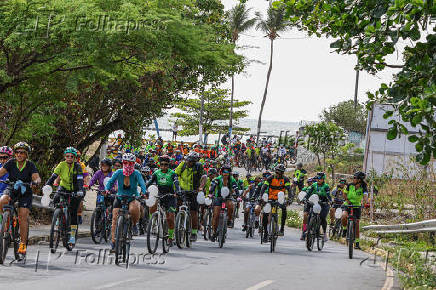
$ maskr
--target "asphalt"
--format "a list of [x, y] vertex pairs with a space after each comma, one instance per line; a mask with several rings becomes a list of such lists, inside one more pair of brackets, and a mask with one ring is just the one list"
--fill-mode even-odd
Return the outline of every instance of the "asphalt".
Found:
[[228, 238], [223, 248], [218, 248], [218, 244], [200, 239], [189, 249], [180, 249], [173, 247], [168, 255], [163, 255], [161, 245], [158, 250], [158, 254], [153, 256], [146, 254], [146, 242], [144, 236], [135, 237], [131, 251], [131, 264], [116, 266], [109, 256], [107, 244], [95, 245], [90, 238], [81, 238], [72, 252], [62, 250], [55, 254], [49, 254], [48, 243], [43, 241], [36, 245], [29, 246], [26, 263], [11, 262], [11, 250], [5, 265], [0, 265], [0, 289], [103, 289], [252, 289], [365, 289], [381, 289], [385, 283], [386, 278], [384, 270], [378, 265], [374, 265], [367, 254], [361, 251], [357, 251], [353, 260], [348, 259], [346, 246], [329, 241], [321, 252], [308, 252], [303, 242], [299, 240], [299, 231], [287, 227], [284, 237], [279, 238], [275, 254], [269, 252], [269, 244], [261, 245], [257, 232], [254, 238], [245, 238], [238, 219], [235, 229], [229, 229]]

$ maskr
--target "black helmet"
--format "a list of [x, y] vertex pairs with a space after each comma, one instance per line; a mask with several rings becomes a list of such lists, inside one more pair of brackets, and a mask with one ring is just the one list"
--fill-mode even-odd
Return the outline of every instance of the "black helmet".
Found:
[[165, 162], [169, 163], [170, 161], [170, 157], [168, 155], [164, 155], [159, 157], [159, 162]]
[[108, 158], [104, 158], [104, 159], [100, 161], [100, 164], [102, 164], [106, 165], [110, 167], [112, 167], [112, 160]]
[[264, 172], [262, 175], [264, 178], [267, 178], [273, 174], [269, 171]]
[[117, 158], [113, 160], [112, 164], [115, 165], [113, 164], [118, 163], [122, 165], [122, 161], [119, 159]]
[[232, 174], [234, 176], [238, 176], [239, 178], [239, 172], [235, 171], [233, 171]]
[[366, 175], [365, 173], [359, 171], [355, 173], [354, 173], [353, 177], [359, 180], [363, 180], [362, 181], [365, 179]]
[[325, 179], [325, 177], [326, 177], [324, 172], [318, 172], [317, 175], [317, 180], [321, 179]]
[[186, 160], [189, 162], [197, 162], [199, 159], [199, 154], [197, 152], [193, 151], [192, 151], [187, 155]]
[[296, 168], [302, 168], [303, 166], [304, 165], [300, 162], [299, 163], [298, 162], [296, 166], [298, 167]]
[[246, 176], [247, 179], [253, 176], [249, 173], [247, 173]]
[[208, 175], [214, 175], [218, 173], [216, 169], [214, 168], [210, 168], [208, 172]]
[[284, 173], [285, 171], [285, 166], [282, 164], [278, 164], [275, 168], [274, 170], [277, 172], [279, 172]]

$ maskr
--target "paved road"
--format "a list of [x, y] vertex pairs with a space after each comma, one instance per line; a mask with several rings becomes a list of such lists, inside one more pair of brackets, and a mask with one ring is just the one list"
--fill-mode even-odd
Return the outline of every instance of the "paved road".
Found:
[[[221, 250], [216, 243], [200, 240], [194, 244], [194, 248], [181, 250], [173, 247], [168, 255], [152, 257], [145, 254], [145, 237], [135, 237], [131, 253], [142, 254], [137, 264], [130, 265], [129, 269], [109, 263], [107, 258], [103, 265], [103, 252], [108, 246], [94, 245], [89, 238], [80, 239], [75, 250], [60, 257], [53, 254], [49, 260], [48, 247], [46, 243], [29, 247], [28, 259], [25, 265], [12, 264], [0, 266], [0, 289], [105, 289], [223, 289], [348, 289], [381, 289], [385, 282], [385, 273], [381, 268], [367, 261], [361, 265], [360, 262], [367, 257], [366, 253], [358, 251], [354, 260], [348, 260], [345, 246], [329, 241], [322, 252], [308, 252], [299, 238], [299, 232], [291, 228], [286, 229], [285, 236], [279, 239], [276, 254], [269, 253], [269, 245], [261, 245], [257, 233], [253, 239], [245, 239], [238, 222], [235, 229], [230, 230], [228, 240]], [[101, 248], [101, 258], [97, 265], [92, 265], [92, 258], [98, 255]], [[39, 259], [37, 271], [35, 273], [36, 255], [39, 250]], [[88, 261], [83, 257], [88, 254]]]

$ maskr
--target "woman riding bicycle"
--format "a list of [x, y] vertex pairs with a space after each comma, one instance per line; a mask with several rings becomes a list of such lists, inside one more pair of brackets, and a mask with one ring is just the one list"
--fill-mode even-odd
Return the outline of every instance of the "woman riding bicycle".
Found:
[[[60, 180], [58, 191], [68, 193], [76, 193], [76, 196], [71, 197], [70, 202], [71, 228], [69, 244], [74, 245], [76, 241], [75, 238], [78, 226], [78, 211], [80, 203], [84, 195], [84, 178], [81, 165], [76, 160], [78, 154], [76, 149], [72, 147], [68, 147], [64, 152], [65, 161], [60, 162], [55, 169], [52, 175], [45, 184], [51, 186], [59, 176]], [[60, 200], [60, 195], [56, 194], [53, 201], [56, 203]]]
[[[97, 183], [98, 185], [98, 190], [101, 191], [105, 191], [104, 180], [111, 177], [113, 173], [112, 170], [112, 160], [108, 158], [104, 158], [104, 159], [100, 161], [100, 170], [96, 171], [92, 178], [89, 184], [90, 187]], [[107, 205], [113, 203], [113, 200], [112, 200], [109, 195], [106, 199], [105, 197], [105, 202]]]
[[115, 243], [116, 224], [119, 210], [121, 207], [121, 197], [127, 197], [129, 204], [129, 211], [132, 221], [132, 231], [134, 235], [138, 235], [138, 229], [136, 225], [140, 216], [140, 205], [136, 198], [140, 195], [137, 191], [137, 185], [141, 187], [142, 192], [146, 192], [146, 186], [144, 181], [140, 172], [134, 169], [136, 158], [134, 154], [130, 153], [125, 153], [122, 158], [123, 168], [118, 170], [114, 173], [105, 187], [106, 191], [110, 190], [117, 181], [118, 187], [117, 195], [114, 202], [113, 207], [112, 232], [112, 236], [111, 251], [114, 251]]

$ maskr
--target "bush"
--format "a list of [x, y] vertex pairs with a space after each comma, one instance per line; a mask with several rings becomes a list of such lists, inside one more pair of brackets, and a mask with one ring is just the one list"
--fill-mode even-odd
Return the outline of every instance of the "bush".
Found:
[[300, 216], [298, 212], [293, 210], [289, 210], [287, 213], [287, 219], [286, 223], [288, 227], [299, 228], [303, 227], [302, 226], [303, 220]]

